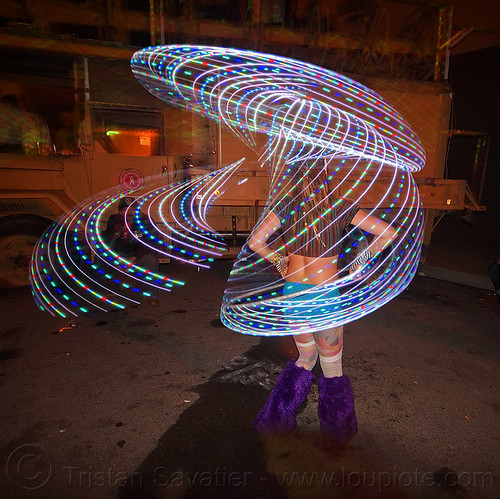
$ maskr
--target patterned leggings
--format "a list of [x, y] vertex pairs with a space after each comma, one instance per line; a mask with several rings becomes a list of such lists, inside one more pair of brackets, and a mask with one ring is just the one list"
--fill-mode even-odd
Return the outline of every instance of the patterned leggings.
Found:
[[[321, 366], [325, 377], [342, 376], [342, 370], [343, 326], [333, 328], [313, 333], [307, 333], [294, 336], [295, 343], [299, 352], [299, 357], [296, 363], [299, 366], [309, 370], [312, 370], [317, 361], [319, 355]], [[283, 294], [284, 296], [314, 287], [311, 285], [307, 285], [300, 283], [286, 282]], [[305, 314], [311, 314], [310, 310], [301, 312], [301, 318], [305, 318]], [[338, 296], [338, 290], [332, 290], [332, 294]]]

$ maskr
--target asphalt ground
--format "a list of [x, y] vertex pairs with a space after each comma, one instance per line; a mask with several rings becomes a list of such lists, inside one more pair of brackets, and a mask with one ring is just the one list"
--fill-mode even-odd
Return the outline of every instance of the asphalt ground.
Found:
[[261, 498], [370, 497], [500, 497], [499, 365], [500, 305], [486, 300], [481, 290], [417, 275], [405, 292], [376, 312], [345, 327], [344, 372], [352, 378], [360, 433], [343, 449], [331, 450], [322, 445], [317, 414], [318, 391], [315, 383], [298, 416], [298, 429], [291, 434], [267, 437], [257, 434], [250, 424], [267, 397], [280, 370], [295, 353], [292, 338], [254, 338], [229, 331], [220, 323], [218, 312], [231, 261], [217, 261], [211, 270], [198, 272], [186, 265], [169, 264], [188, 284], [160, 297], [158, 306], [143, 305], [120, 312], [77, 319], [76, 327], [65, 329], [67, 322], [38, 311], [28, 290], [5, 291], [1, 296], [0, 381], [2, 431], [0, 438], [0, 488], [2, 498], [78, 498], [257, 497]]

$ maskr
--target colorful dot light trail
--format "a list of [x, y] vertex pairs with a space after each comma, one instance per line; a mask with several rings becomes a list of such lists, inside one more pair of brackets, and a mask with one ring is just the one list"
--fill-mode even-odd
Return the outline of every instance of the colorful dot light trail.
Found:
[[[219, 123], [260, 154], [262, 166], [267, 165], [270, 175], [270, 194], [260, 222], [272, 208], [276, 212], [288, 204], [297, 202], [319, 170], [328, 170], [328, 206], [318, 218], [324, 218], [340, 199], [347, 199], [396, 227], [398, 236], [390, 248], [361, 265], [353, 274], [345, 271], [361, 248], [373, 242], [355, 227], [350, 227], [336, 248], [325, 248], [324, 254], [338, 253], [339, 272], [334, 279], [303, 294], [301, 300], [290, 302], [296, 295], [281, 296], [283, 281], [268, 262], [257, 256], [245, 243], [232, 270], [221, 309], [221, 318], [226, 326], [241, 333], [260, 335], [283, 335], [316, 331], [347, 323], [376, 310], [406, 288], [416, 271], [421, 248], [423, 215], [418, 190], [411, 173], [422, 169], [425, 163], [425, 153], [419, 139], [400, 114], [369, 88], [351, 79], [329, 70], [292, 59], [266, 54], [220, 47], [178, 45], [147, 48], [136, 53], [132, 59], [132, 70], [144, 87], [157, 97], [173, 104], [199, 113]], [[276, 238], [275, 248], [285, 252], [288, 243], [301, 236], [293, 228]], [[307, 206], [303, 203], [295, 210], [297, 221], [307, 217]], [[259, 152], [257, 137], [260, 133], [268, 137], [266, 146]], [[339, 298], [331, 298], [331, 286], [340, 289]], [[303, 230], [314, 231], [319, 220], [315, 220]], [[316, 312], [307, 317], [308, 310]], [[312, 301], [307, 294], [314, 294]]]
[[[60, 219], [49, 228], [34, 249], [30, 265], [30, 277], [33, 296], [41, 309], [65, 317], [100, 311], [122, 309], [131, 304], [137, 304], [161, 290], [168, 291], [185, 283], [181, 281], [149, 270], [138, 265], [131, 259], [119, 254], [105, 236], [104, 229], [107, 216], [116, 211], [120, 199], [136, 195], [136, 192], [124, 192], [118, 187], [106, 192], [74, 209], [72, 213]], [[241, 161], [217, 171], [217, 175], [208, 174], [200, 178], [171, 183], [172, 179], [165, 176], [146, 179], [151, 189], [132, 199], [125, 212], [125, 223], [128, 233], [152, 252], [204, 268], [225, 251], [225, 243], [209, 226], [206, 219], [207, 208], [213, 200], [213, 190], [222, 188], [232, 172], [240, 167]], [[199, 213], [192, 206], [192, 200], [199, 196], [205, 201]]]
[[[389, 248], [369, 259], [352, 272], [347, 270], [360, 251], [375, 240], [355, 227], [350, 226], [336, 245], [325, 249], [324, 254], [339, 255], [325, 265], [338, 264], [338, 272], [334, 279], [295, 295], [282, 296], [283, 280], [270, 264], [244, 245], [230, 275], [221, 310], [221, 319], [226, 326], [241, 333], [256, 335], [284, 335], [323, 330], [355, 320], [379, 308], [405, 289], [415, 274], [421, 249], [423, 218], [420, 197], [412, 173], [425, 165], [425, 154], [419, 139], [402, 117], [377, 94], [360, 83], [332, 71], [292, 59], [248, 51], [216, 47], [175, 45], [147, 48], [134, 54], [131, 65], [136, 78], [155, 96], [175, 106], [195, 111], [219, 123], [260, 154], [261, 167], [269, 169], [270, 195], [257, 227], [271, 209], [277, 213], [290, 204], [297, 222], [307, 220], [310, 203], [298, 203], [320, 172], [328, 172], [322, 188], [308, 194], [310, 202], [325, 207], [313, 221], [305, 224], [303, 232], [316, 233], [340, 199], [346, 199], [392, 225], [397, 230], [397, 238]], [[141, 298], [151, 288], [169, 289], [183, 283], [172, 278], [147, 272], [116, 253], [104, 241], [101, 228], [104, 213], [122, 197], [129, 195], [114, 190], [90, 201], [54, 226], [41, 240], [34, 252], [31, 268], [32, 291], [41, 308], [63, 316], [122, 307]], [[157, 253], [204, 267], [224, 251], [224, 242], [206, 222], [210, 206], [227, 181], [241, 166], [243, 160], [196, 179], [159, 186], [136, 198], [128, 210], [138, 222], [142, 213], [147, 213], [148, 224], [141, 226], [141, 242]], [[274, 247], [285, 252], [289, 243], [304, 236], [293, 229], [272, 235]], [[259, 134], [267, 139], [265, 146], [259, 148]], [[333, 286], [340, 291], [339, 297], [329, 292]], [[80, 259], [72, 258], [75, 249]]]

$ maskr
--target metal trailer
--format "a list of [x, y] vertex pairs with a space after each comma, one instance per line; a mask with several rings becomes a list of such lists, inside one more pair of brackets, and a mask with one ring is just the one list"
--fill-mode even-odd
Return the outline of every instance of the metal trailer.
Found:
[[[75, 57], [74, 70], [74, 92], [76, 105], [80, 110], [78, 150], [68, 154], [55, 151], [48, 155], [0, 154], [0, 284], [4, 286], [21, 286], [27, 284], [27, 269], [33, 246], [46, 227], [76, 204], [93, 195], [120, 184], [124, 190], [133, 187], [139, 192], [148, 190], [148, 177], [159, 177], [167, 173], [180, 181], [184, 176], [199, 175], [245, 157], [244, 167], [229, 181], [226, 191], [218, 197], [209, 213], [208, 221], [215, 230], [228, 236], [231, 242], [226, 257], [234, 257], [242, 238], [249, 233], [256, 222], [266, 202], [269, 186], [268, 172], [258, 162], [257, 155], [240, 143], [237, 139], [204, 118], [184, 110], [170, 108], [147, 93], [133, 77], [128, 66], [129, 52], [125, 51], [116, 61], [97, 58]], [[443, 214], [453, 210], [482, 210], [471, 193], [466, 180], [445, 179], [446, 152], [448, 148], [451, 95], [446, 84], [353, 76], [387, 99], [410, 123], [422, 140], [427, 153], [427, 163], [423, 170], [415, 174], [423, 200], [425, 212], [425, 248], [429, 245], [433, 228]], [[376, 185], [386, 190], [382, 180]]]

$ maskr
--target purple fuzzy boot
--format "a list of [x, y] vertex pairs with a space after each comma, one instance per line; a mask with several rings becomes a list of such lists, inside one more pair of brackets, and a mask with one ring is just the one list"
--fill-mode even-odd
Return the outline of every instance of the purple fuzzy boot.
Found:
[[322, 375], [318, 380], [319, 394], [318, 413], [320, 421], [320, 427], [323, 434], [330, 444], [341, 444], [345, 443], [357, 433], [357, 422], [354, 407], [354, 397], [349, 377], [345, 375], [338, 377], [327, 378]]
[[294, 360], [290, 360], [279, 376], [273, 389], [268, 399], [253, 423], [254, 428], [259, 432], [268, 434], [291, 431], [296, 427], [296, 420], [295, 420], [297, 409], [305, 400], [307, 396], [314, 378], [314, 376], [312, 372], [296, 365]]

